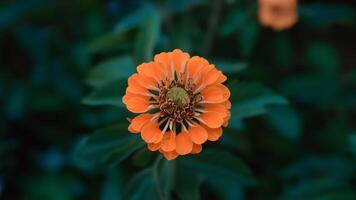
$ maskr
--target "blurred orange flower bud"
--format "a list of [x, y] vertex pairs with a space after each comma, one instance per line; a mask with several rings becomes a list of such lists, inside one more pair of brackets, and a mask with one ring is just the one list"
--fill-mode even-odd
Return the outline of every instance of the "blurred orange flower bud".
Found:
[[297, 21], [298, 19], [297, 0], [259, 0], [259, 11], [258, 15], [260, 23], [264, 26], [269, 27], [277, 31], [280, 31], [289, 28], [294, 25]]

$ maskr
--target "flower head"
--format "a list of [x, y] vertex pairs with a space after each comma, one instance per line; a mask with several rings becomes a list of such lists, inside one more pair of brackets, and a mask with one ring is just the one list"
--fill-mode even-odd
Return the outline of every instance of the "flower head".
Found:
[[140, 114], [131, 120], [128, 128], [131, 133], [141, 133], [141, 137], [147, 144], [149, 150], [154, 151], [160, 151], [167, 160], [175, 159], [179, 155], [185, 155], [191, 153], [199, 153], [202, 149], [202, 144], [208, 141], [217, 141], [222, 134], [222, 126], [226, 126], [230, 117], [229, 110], [231, 106], [229, 99], [230, 95], [229, 89], [222, 84], [227, 78], [204, 58], [196, 56], [192, 57], [180, 50], [176, 50], [166, 53], [161, 53], [155, 56], [153, 62], [143, 63], [137, 67], [137, 73], [133, 74], [128, 80], [128, 85], [123, 101], [129, 111]]
[[297, 4], [297, 0], [259, 0], [259, 20], [262, 25], [273, 28], [274, 30], [279, 31], [289, 28], [295, 24], [297, 22], [298, 18]]

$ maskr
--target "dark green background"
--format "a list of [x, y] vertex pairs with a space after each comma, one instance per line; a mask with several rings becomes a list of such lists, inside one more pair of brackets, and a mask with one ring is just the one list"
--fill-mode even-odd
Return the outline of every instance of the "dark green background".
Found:
[[[356, 53], [356, 13], [353, 1], [338, 0], [330, 1], [321, 0], [299, 1], [299, 22], [289, 30], [278, 32], [260, 26], [257, 20], [257, 1], [245, 0], [160, 0], [151, 1], [86, 0], [0, 0], [0, 199], [13, 200], [60, 200], [81, 199], [85, 200], [178, 199], [186, 200], [195, 199], [319, 199], [356, 199]], [[156, 153], [147, 151], [139, 136], [128, 133], [126, 117], [134, 116], [123, 107], [120, 99], [125, 89], [127, 77], [133, 73], [137, 64], [151, 60], [154, 54], [179, 48], [193, 55], [203, 56], [213, 63], [228, 76], [227, 86], [231, 89], [232, 113], [230, 124], [219, 141], [206, 143], [201, 154], [181, 157], [168, 163]]]

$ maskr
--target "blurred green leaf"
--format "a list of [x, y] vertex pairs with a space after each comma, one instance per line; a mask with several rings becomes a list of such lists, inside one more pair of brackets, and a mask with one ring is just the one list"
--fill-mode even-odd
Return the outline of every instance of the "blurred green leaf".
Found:
[[280, 200], [299, 199], [305, 199], [316, 200], [320, 199], [333, 200], [337, 200], [341, 199], [346, 200], [352, 200], [356, 198], [356, 192], [349, 186], [344, 182], [339, 180], [329, 179], [318, 179], [314, 180], [303, 181], [299, 184], [292, 185], [286, 189], [286, 193], [281, 197], [279, 198]]
[[118, 169], [113, 169], [108, 173], [106, 181], [103, 184], [101, 192], [101, 200], [121, 200], [123, 195], [123, 191], [122, 190], [123, 186], [123, 182], [121, 174], [116, 170]]
[[[339, 86], [337, 82], [332, 78], [327, 77], [318, 75], [307, 74], [303, 75], [290, 76], [282, 85], [282, 89], [283, 93], [289, 96], [295, 100], [300, 102], [307, 103], [319, 103], [318, 107], [325, 104], [329, 105], [334, 102], [337, 95]], [[326, 103], [325, 99], [329, 99]]]
[[250, 22], [246, 23], [244, 27], [240, 32], [237, 39], [238, 41], [239, 48], [243, 57], [250, 57], [252, 53], [254, 47], [257, 41], [259, 34], [260, 26], [254, 21], [248, 21]]
[[317, 72], [321, 74], [333, 76], [336, 76], [338, 73], [338, 69], [340, 61], [336, 52], [330, 45], [324, 42], [314, 42], [309, 45], [309, 46], [306, 52], [306, 58], [308, 66], [309, 66]]
[[101, 105], [110, 105], [122, 107], [123, 105], [122, 101], [122, 97], [125, 93], [126, 85], [127, 85], [126, 80], [120, 80], [118, 81], [113, 81], [102, 86], [100, 86], [96, 88], [94, 88], [93, 92], [88, 95], [90, 96], [85, 97], [82, 101], [83, 104], [90, 105], [96, 105], [94, 106]]
[[244, 62], [235, 62], [224, 60], [214, 60], [210, 63], [213, 63], [216, 67], [219, 70], [223, 71], [225, 73], [236, 73], [241, 71], [247, 68], [248, 64]]
[[299, 5], [299, 10], [301, 21], [306, 23], [312, 27], [316, 29], [321, 28], [326, 28], [336, 24], [340, 25], [344, 25], [353, 26], [355, 25], [356, 12], [354, 7], [345, 4], [319, 3], [315, 3], [313, 4], [303, 4]]
[[147, 149], [148, 148], [144, 148], [140, 150], [133, 155], [132, 160], [133, 165], [140, 167], [143, 167], [149, 165], [153, 161], [155, 154], [155, 152], [153, 152]]
[[85, 137], [80, 141], [76, 149], [75, 154], [76, 158], [81, 160], [85, 160], [100, 164], [118, 164], [144, 145], [142, 141], [139, 137], [128, 132], [126, 124], [118, 124], [105, 128], [95, 131], [95, 133]]
[[356, 193], [351, 191], [351, 185], [349, 185], [350, 180], [354, 171], [354, 166], [352, 163], [345, 159], [334, 156], [323, 157], [319, 156], [308, 156], [291, 165], [281, 173], [286, 185], [286, 191], [280, 199], [337, 199], [354, 199]]
[[155, 190], [155, 187], [152, 174], [152, 170], [151, 168], [147, 168], [143, 170], [134, 175], [127, 185], [125, 189], [125, 194], [123, 199], [128, 200], [140, 200], [144, 199], [151, 200], [156, 200], [158, 199], [157, 194]]
[[301, 120], [298, 114], [295, 110], [290, 107], [284, 106], [273, 106], [268, 109], [268, 115], [266, 116], [268, 121], [276, 130], [280, 135], [287, 138], [288, 139], [292, 140], [296, 140], [299, 138], [301, 131]]
[[240, 119], [260, 115], [268, 113], [268, 106], [275, 105], [285, 105], [289, 102], [283, 97], [276, 94], [267, 88], [260, 84], [256, 83], [232, 83], [227, 85], [235, 91], [240, 91], [231, 95], [232, 106], [231, 110], [233, 115], [235, 115]]
[[71, 175], [67, 174], [40, 174], [42, 175], [32, 176], [28, 178], [23, 186], [22, 199], [34, 199], [57, 200], [70, 200], [74, 198], [74, 194], [73, 192], [75, 187], [77, 183], [76, 178]]
[[187, 11], [191, 8], [195, 6], [199, 5], [206, 2], [206, 0], [193, 0], [195, 1], [189, 0], [167, 0], [166, 3], [166, 9], [173, 13], [177, 13], [185, 11]]
[[245, 184], [255, 184], [256, 182], [250, 170], [241, 159], [234, 155], [229, 152], [221, 150], [213, 149], [209, 149], [205, 150], [197, 156], [192, 156], [184, 158], [185, 165], [193, 167], [204, 173], [204, 177], [205, 176], [209, 175], [214, 181], [214, 177], [223, 177], [227, 179], [231, 179], [230, 178]]
[[145, 19], [147, 12], [147, 6], [143, 6], [131, 12], [119, 20], [114, 27], [114, 32], [119, 33], [123, 33], [138, 27], [142, 25], [142, 24]]
[[347, 136], [349, 136], [348, 139], [349, 144], [349, 148], [355, 159], [356, 159], [356, 133], [354, 132], [355, 133], [351, 133]]
[[134, 62], [130, 56], [119, 56], [121, 57], [117, 57], [106, 60], [96, 65], [90, 72], [86, 79], [87, 83], [95, 87], [102, 86], [110, 82], [128, 78], [130, 75], [134, 73]]
[[220, 178], [216, 178], [214, 179], [209, 179], [207, 184], [210, 190], [216, 192], [216, 195], [220, 198], [218, 199], [229, 200], [245, 199], [244, 196], [244, 189], [243, 184], [239, 183], [239, 181], [234, 181], [227, 179]]
[[95, 53], [110, 51], [110, 50], [117, 49], [121, 45], [130, 39], [130, 35], [127, 33], [120, 33], [114, 32], [110, 32], [108, 33], [103, 35], [95, 39], [91, 42], [89, 43], [88, 48], [90, 52]]
[[222, 24], [220, 30], [219, 34], [222, 36], [228, 36], [233, 34], [237, 31], [242, 29], [246, 23], [248, 18], [248, 15], [246, 9], [238, 8], [230, 12], [228, 12], [227, 17], [224, 19]]
[[293, 55], [294, 47], [289, 35], [285, 32], [278, 32], [273, 34], [275, 34], [275, 36], [273, 40], [272, 39], [273, 44], [273, 48], [271, 49], [274, 53], [274, 59], [276, 63], [284, 68], [290, 69], [290, 68], [294, 67], [295, 63], [293, 63]]
[[153, 166], [153, 176], [157, 192], [160, 197], [160, 199], [169, 199], [170, 196], [172, 191], [173, 191], [176, 167], [175, 165], [175, 161], [169, 161], [165, 159], [164, 160], [162, 156], [159, 156]]
[[146, 14], [144, 23], [140, 29], [136, 38], [134, 46], [134, 53], [136, 60], [138, 63], [150, 61], [152, 59], [154, 51], [155, 46], [158, 40], [160, 33], [161, 20], [158, 12], [154, 7], [148, 6], [147, 14]]
[[178, 166], [177, 171], [175, 189], [180, 200], [197, 200], [201, 199], [199, 189], [201, 185], [203, 182], [203, 176], [188, 168]]

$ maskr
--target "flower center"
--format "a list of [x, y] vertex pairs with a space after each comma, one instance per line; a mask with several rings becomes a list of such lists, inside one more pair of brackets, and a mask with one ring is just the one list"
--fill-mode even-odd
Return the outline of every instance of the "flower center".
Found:
[[166, 95], [168, 100], [172, 100], [175, 104], [179, 106], [183, 106], [190, 103], [190, 99], [189, 95], [186, 90], [180, 87], [173, 87], [168, 91]]

